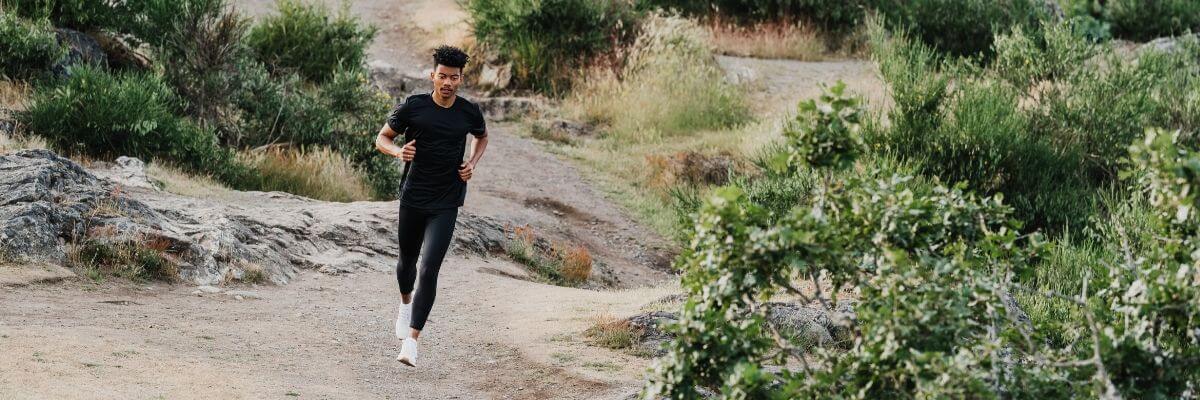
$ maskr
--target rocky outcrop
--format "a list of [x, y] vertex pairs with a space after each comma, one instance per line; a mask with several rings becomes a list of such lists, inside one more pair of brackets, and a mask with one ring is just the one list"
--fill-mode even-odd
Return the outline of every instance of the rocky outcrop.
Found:
[[412, 72], [402, 71], [399, 67], [380, 60], [375, 60], [368, 63], [368, 67], [373, 85], [386, 93], [396, 101], [401, 101], [409, 95], [428, 91], [432, 84], [428, 76]]
[[[845, 345], [851, 343], [855, 318], [852, 302], [843, 300], [838, 303], [837, 310], [827, 310], [819, 304], [806, 305], [786, 302], [770, 302], [764, 304], [767, 323], [797, 344], [808, 348], [819, 346], [823, 347]], [[626, 318], [631, 328], [639, 335], [636, 342], [641, 349], [659, 356], [666, 354], [662, 347], [664, 343], [672, 339], [673, 335], [663, 330], [665, 324], [678, 321], [678, 314], [674, 311], [650, 311]], [[680, 303], [684, 299], [677, 297], [658, 301], [663, 305]]]
[[69, 66], [83, 63], [101, 66], [108, 66], [108, 58], [104, 50], [96, 39], [82, 32], [64, 28], [56, 28], [56, 34], [58, 41], [66, 50], [66, 55], [50, 68], [57, 75], [63, 77], [69, 76]]
[[483, 97], [475, 100], [489, 121], [512, 119], [542, 112], [545, 108], [541, 100], [535, 98], [523, 97], [498, 96], [496, 97]]
[[[95, 175], [76, 164], [47, 150], [24, 150], [0, 156], [0, 251], [19, 262], [64, 264], [79, 245], [92, 243], [129, 245], [152, 249], [177, 266], [180, 280], [202, 285], [215, 285], [246, 278], [248, 270], [277, 285], [288, 282], [300, 268], [335, 274], [363, 270], [388, 270], [394, 267], [397, 255], [396, 202], [329, 203], [280, 192], [232, 192], [230, 199], [206, 199], [185, 197], [137, 185], [127, 185]], [[464, 212], [460, 215], [451, 252], [501, 253], [504, 235], [501, 223]], [[136, 168], [139, 163], [126, 159], [119, 168]]]

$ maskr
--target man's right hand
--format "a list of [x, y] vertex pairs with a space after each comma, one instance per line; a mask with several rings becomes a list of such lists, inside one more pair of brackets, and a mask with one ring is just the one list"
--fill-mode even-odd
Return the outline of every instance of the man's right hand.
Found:
[[405, 144], [402, 148], [401, 159], [406, 162], [410, 162], [415, 155], [415, 139]]

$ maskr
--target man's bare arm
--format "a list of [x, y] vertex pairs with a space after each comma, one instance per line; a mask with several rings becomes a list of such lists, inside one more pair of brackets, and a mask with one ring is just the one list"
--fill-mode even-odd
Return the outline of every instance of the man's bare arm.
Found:
[[399, 134], [392, 129], [386, 124], [384, 124], [377, 136], [375, 143], [377, 149], [382, 152], [391, 156], [400, 158], [405, 161], [411, 161], [412, 157], [415, 153], [414, 139], [402, 147], [395, 144], [394, 139]]
[[472, 166], [476, 165], [478, 161], [482, 156], [487, 145], [488, 141], [488, 136], [486, 130], [483, 135], [474, 137], [471, 155], [468, 161]]

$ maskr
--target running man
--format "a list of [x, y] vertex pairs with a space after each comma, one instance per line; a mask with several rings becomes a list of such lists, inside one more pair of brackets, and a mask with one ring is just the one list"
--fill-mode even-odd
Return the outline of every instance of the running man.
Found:
[[[418, 339], [434, 302], [439, 270], [452, 238], [459, 207], [463, 206], [467, 190], [466, 185], [488, 142], [484, 118], [479, 106], [456, 94], [463, 81], [463, 69], [468, 60], [467, 54], [454, 46], [440, 46], [433, 52], [434, 68], [430, 75], [433, 91], [407, 97], [404, 102], [393, 109], [377, 137], [375, 146], [383, 153], [400, 158], [407, 163], [401, 189], [398, 221], [399, 259], [396, 270], [401, 296], [395, 331], [397, 338], [404, 339], [397, 360], [409, 366], [416, 366]], [[470, 160], [463, 161], [467, 135], [474, 135]], [[393, 139], [402, 134], [405, 143], [401, 148]], [[413, 297], [414, 283], [418, 289]]]

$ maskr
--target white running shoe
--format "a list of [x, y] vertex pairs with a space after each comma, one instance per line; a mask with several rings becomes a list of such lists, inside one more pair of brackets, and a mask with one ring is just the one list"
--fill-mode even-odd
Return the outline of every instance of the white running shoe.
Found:
[[412, 311], [412, 303], [411, 301], [405, 305], [402, 301], [399, 307], [398, 313], [395, 324], [395, 334], [398, 339], [402, 339], [408, 336], [408, 332]]
[[404, 338], [401, 350], [397, 357], [397, 361], [398, 361], [412, 367], [416, 367], [416, 361], [418, 353], [418, 341], [410, 337]]

